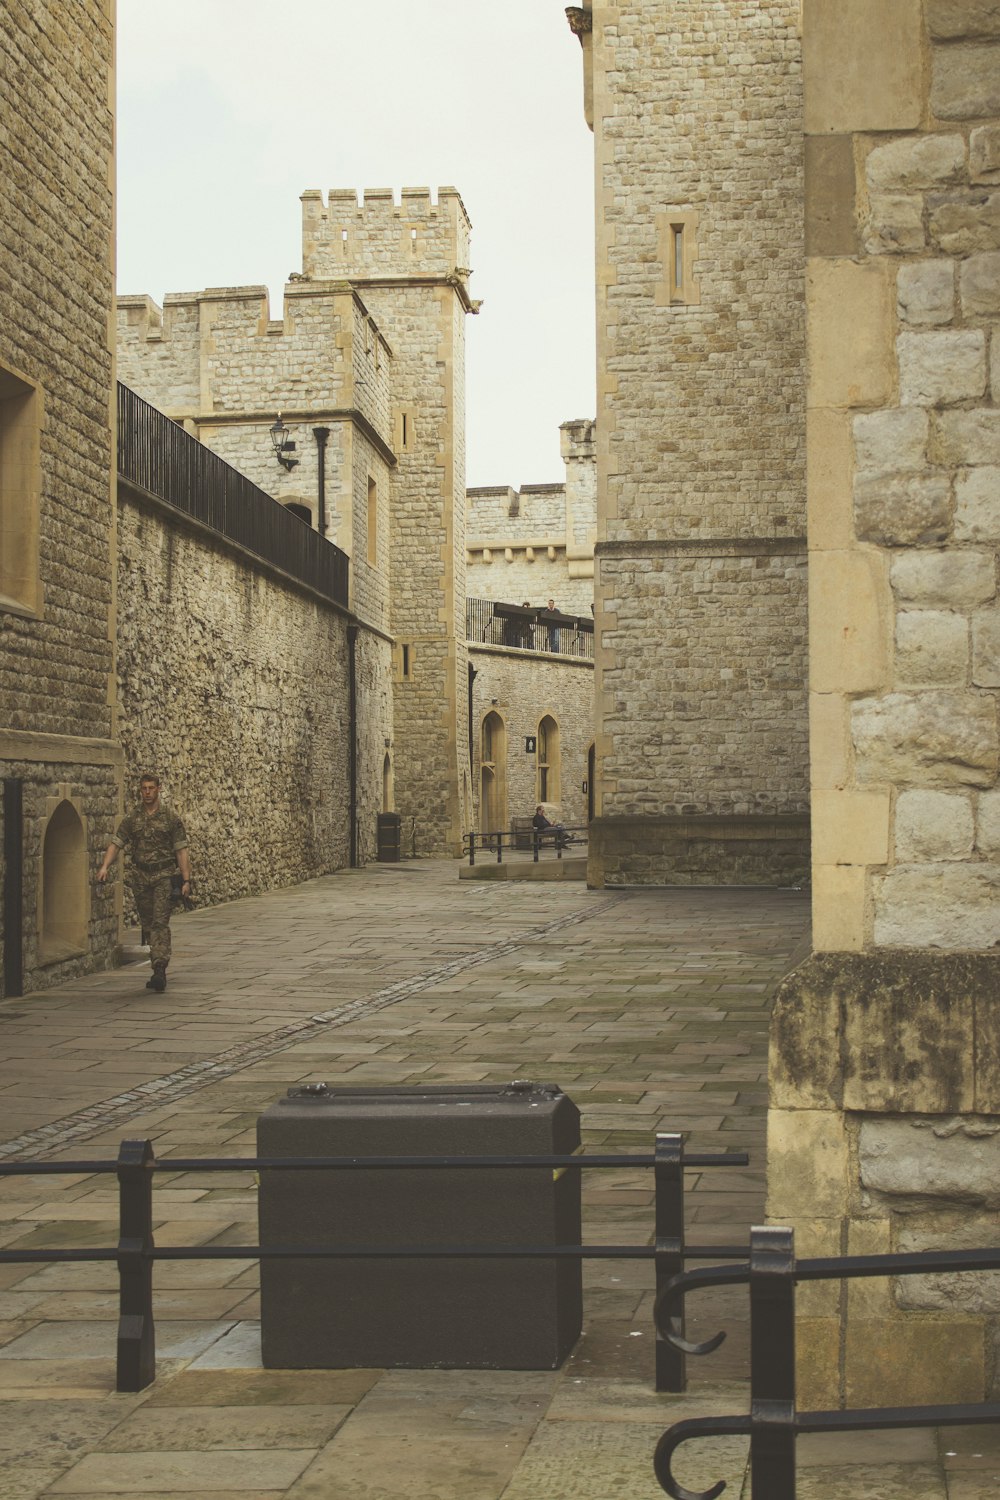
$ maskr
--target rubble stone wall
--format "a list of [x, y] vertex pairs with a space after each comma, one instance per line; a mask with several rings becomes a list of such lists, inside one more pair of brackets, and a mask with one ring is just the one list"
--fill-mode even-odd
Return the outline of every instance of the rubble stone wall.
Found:
[[[120, 506], [119, 686], [128, 797], [141, 770], [152, 767], [163, 776], [164, 796], [186, 818], [197, 899], [213, 903], [304, 880], [349, 863], [349, 750], [348, 621], [345, 613], [287, 582], [218, 539], [123, 490]], [[362, 628], [357, 635], [359, 859], [374, 859], [386, 737], [391, 736], [391, 663], [388, 642]]]

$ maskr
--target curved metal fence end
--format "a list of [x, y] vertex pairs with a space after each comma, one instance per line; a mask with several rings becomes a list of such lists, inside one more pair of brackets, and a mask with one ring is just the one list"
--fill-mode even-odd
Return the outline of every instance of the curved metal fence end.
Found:
[[674, 1500], [714, 1500], [727, 1488], [726, 1481], [719, 1481], [706, 1491], [693, 1491], [680, 1484], [673, 1475], [671, 1469], [671, 1460], [676, 1449], [684, 1442], [692, 1438], [719, 1435], [720, 1431], [719, 1424], [703, 1419], [688, 1419], [675, 1424], [662, 1435], [656, 1447], [653, 1463], [655, 1475], [662, 1489]]

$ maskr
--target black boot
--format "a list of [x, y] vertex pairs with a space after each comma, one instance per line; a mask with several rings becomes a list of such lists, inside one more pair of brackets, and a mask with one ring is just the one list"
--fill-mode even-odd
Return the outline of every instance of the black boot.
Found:
[[154, 964], [152, 976], [146, 983], [146, 988], [159, 992], [165, 991], [167, 982], [166, 979], [166, 965], [161, 962]]

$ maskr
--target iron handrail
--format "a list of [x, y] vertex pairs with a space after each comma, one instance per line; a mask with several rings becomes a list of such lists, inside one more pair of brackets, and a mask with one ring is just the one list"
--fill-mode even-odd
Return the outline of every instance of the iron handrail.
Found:
[[[118, 1265], [120, 1285], [116, 1388], [121, 1392], [143, 1390], [155, 1380], [152, 1268], [155, 1260], [428, 1258], [649, 1259], [654, 1261], [657, 1293], [682, 1269], [686, 1259], [727, 1259], [746, 1255], [746, 1246], [686, 1244], [684, 1217], [684, 1169], [748, 1166], [747, 1152], [687, 1154], [681, 1134], [657, 1132], [654, 1153], [453, 1156], [157, 1158], [150, 1140], [122, 1142], [117, 1161], [0, 1162], [0, 1176], [115, 1173], [119, 1184], [119, 1239], [116, 1247], [6, 1247], [0, 1250], [0, 1264], [114, 1260]], [[650, 1245], [486, 1246], [156, 1246], [153, 1235], [153, 1183], [157, 1171], [367, 1170], [372, 1169], [510, 1169], [571, 1170], [649, 1168], [654, 1170], [654, 1243]], [[685, 1354], [656, 1332], [656, 1389], [686, 1389]]]
[[669, 1279], [657, 1293], [653, 1313], [658, 1335], [682, 1354], [705, 1355], [720, 1346], [725, 1332], [696, 1345], [683, 1338], [683, 1301], [688, 1292], [747, 1282], [750, 1290], [751, 1356], [751, 1409], [748, 1414], [686, 1419], [671, 1426], [661, 1437], [654, 1456], [654, 1470], [662, 1489], [675, 1500], [714, 1500], [727, 1488], [724, 1480], [701, 1492], [685, 1488], [672, 1474], [671, 1460], [680, 1445], [693, 1439], [733, 1435], [750, 1436], [751, 1500], [796, 1500], [795, 1444], [798, 1434], [903, 1428], [977, 1425], [1000, 1421], [1000, 1403], [994, 1402], [799, 1412], [795, 1402], [794, 1301], [797, 1282], [993, 1270], [1000, 1269], [1000, 1248], [883, 1253], [875, 1255], [795, 1259], [793, 1230], [772, 1226], [752, 1228], [749, 1261], [737, 1266], [684, 1271]]
[[499, 830], [495, 832], [472, 831], [463, 835], [463, 843], [468, 849], [470, 866], [475, 866], [477, 847], [480, 853], [496, 851], [498, 865], [503, 862], [503, 849], [525, 848], [524, 840], [529, 838], [534, 862], [539, 862], [539, 856], [542, 849], [551, 848], [557, 859], [561, 859], [567, 846], [573, 844], [581, 846], [589, 842], [589, 829], [587, 824], [563, 825], [558, 831], [555, 826], [545, 830], [525, 829], [518, 831]]

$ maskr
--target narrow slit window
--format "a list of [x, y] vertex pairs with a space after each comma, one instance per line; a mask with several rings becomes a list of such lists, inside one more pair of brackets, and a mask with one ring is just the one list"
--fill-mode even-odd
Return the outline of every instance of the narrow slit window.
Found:
[[683, 292], [684, 276], [684, 226], [682, 224], [672, 226], [673, 252], [673, 271], [675, 288], [679, 294]]
[[403, 678], [409, 678], [411, 674], [411, 665], [410, 646], [406, 643], [401, 644], [401, 674]]
[[367, 525], [367, 560], [370, 565], [375, 566], [378, 560], [378, 492], [376, 480], [369, 476], [368, 481]]

